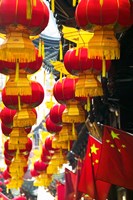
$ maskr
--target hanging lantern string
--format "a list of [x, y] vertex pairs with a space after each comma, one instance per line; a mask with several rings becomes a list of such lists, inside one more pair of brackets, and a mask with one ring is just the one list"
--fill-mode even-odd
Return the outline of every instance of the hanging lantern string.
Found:
[[19, 78], [19, 60], [17, 58], [16, 65], [15, 78], [15, 82], [18, 82]]
[[102, 62], [102, 77], [106, 77], [106, 62], [105, 57], [103, 57]]

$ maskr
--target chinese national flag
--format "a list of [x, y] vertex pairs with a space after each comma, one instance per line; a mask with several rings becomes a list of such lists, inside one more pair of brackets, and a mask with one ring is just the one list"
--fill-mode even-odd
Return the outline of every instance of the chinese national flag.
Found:
[[78, 168], [76, 172], [77, 173], [74, 173], [68, 169], [66, 167], [65, 172], [65, 183], [66, 181], [65, 186], [65, 200], [80, 200], [80, 199], [82, 195], [82, 193], [78, 191], [78, 187], [77, 187], [80, 171], [81, 161], [79, 161], [78, 164]]
[[56, 199], [61, 200], [65, 200], [65, 195], [64, 197], [65, 189], [65, 185], [61, 183], [57, 183], [57, 196], [58, 198]]
[[85, 158], [81, 172], [81, 176], [79, 181], [78, 190], [86, 194], [87, 194], [94, 199], [99, 200], [106, 200], [110, 189], [111, 184], [98, 180], [96, 180], [96, 175], [99, 163], [100, 154], [101, 150], [101, 146], [102, 144], [97, 140], [91, 136], [89, 136], [87, 149]]
[[104, 181], [108, 182], [112, 184], [120, 186], [133, 190], [133, 136], [130, 134], [121, 130], [116, 129], [108, 126], [104, 126], [104, 130], [103, 141], [101, 152], [101, 157], [97, 174], [97, 178]]

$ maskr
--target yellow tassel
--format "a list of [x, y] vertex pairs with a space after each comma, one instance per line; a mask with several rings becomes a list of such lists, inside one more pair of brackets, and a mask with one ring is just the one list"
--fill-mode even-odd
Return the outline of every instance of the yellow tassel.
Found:
[[39, 51], [38, 56], [41, 57], [42, 53], [42, 43], [40, 38], [39, 43]]
[[32, 1], [31, 0], [27, 0], [27, 11], [26, 15], [27, 19], [31, 19], [32, 15]]
[[70, 151], [70, 139], [68, 139], [68, 151]]
[[50, 76], [50, 86], [53, 86], [53, 73], [51, 71]]
[[17, 148], [16, 157], [16, 159], [18, 159], [20, 151], [19, 152], [19, 148]]
[[17, 59], [16, 63], [16, 67], [15, 78], [15, 82], [18, 82], [19, 78], [19, 61]]
[[18, 95], [18, 109], [20, 112], [21, 108], [21, 104], [20, 95]]
[[81, 0], [78, 0], [78, 4], [80, 1]]
[[75, 133], [75, 125], [73, 121], [72, 126], [72, 134], [74, 137]]
[[45, 56], [44, 43], [42, 40], [41, 45], [42, 58], [43, 58], [44, 60]]
[[71, 43], [69, 41], [69, 47], [68, 47], [70, 51], [71, 47]]
[[76, 56], [78, 56], [79, 44], [79, 38], [77, 43], [76, 50]]
[[62, 72], [60, 72], [60, 82], [62, 82]]
[[88, 95], [87, 100], [87, 104], [86, 109], [88, 113], [90, 110], [90, 99]]
[[6, 193], [9, 193], [9, 189], [10, 188], [6, 187]]
[[36, 0], [33, 0], [33, 6], [36, 6]]
[[[16, 0], [16, 15], [17, 17], [18, 7], [18, 0]], [[2, 1], [1, 0], [1, 2], [2, 2]]]
[[55, 11], [55, 4], [54, 0], [51, 0], [51, 9], [54, 14]]
[[77, 6], [76, 5], [76, 0], [73, 0], [73, 7]]
[[106, 67], [105, 58], [103, 58], [102, 61], [102, 77], [106, 77]]
[[60, 42], [60, 46], [59, 44], [60, 50], [60, 61], [63, 60], [63, 48], [61, 40]]

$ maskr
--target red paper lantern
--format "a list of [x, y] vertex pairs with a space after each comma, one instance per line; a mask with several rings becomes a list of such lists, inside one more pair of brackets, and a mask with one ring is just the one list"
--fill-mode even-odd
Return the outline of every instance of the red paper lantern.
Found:
[[[35, 49], [36, 59], [35, 61], [26, 63], [20, 62], [19, 63], [19, 73], [23, 74], [22, 73], [32, 74], [36, 72], [41, 68], [42, 62], [42, 57], [38, 55], [38, 49]], [[16, 68], [16, 62], [11, 62], [0, 60], [0, 73], [7, 75], [15, 74]]]
[[131, 25], [131, 5], [129, 0], [117, 0], [119, 1], [113, 0], [96, 1], [94, 0], [81, 0], [77, 6], [76, 9], [75, 14], [75, 18], [78, 26], [83, 28], [84, 29], [91, 29], [95, 27], [96, 26], [108, 26], [112, 25], [114, 29], [118, 29], [117, 30], [121, 27], [129, 27], [127, 26]]
[[7, 153], [5, 149], [4, 151], [4, 157], [9, 160], [12, 160], [14, 157], [14, 155], [8, 154], [8, 151]]
[[4, 144], [4, 148], [7, 153], [11, 155], [15, 155], [16, 151], [17, 150], [10, 150], [9, 147], [9, 140], [10, 139], [6, 140]]
[[45, 163], [41, 161], [36, 161], [34, 164], [34, 169], [38, 172], [39, 171], [40, 172], [45, 171], [48, 165], [48, 164]]
[[[16, 115], [17, 111], [15, 110], [9, 109], [6, 107], [4, 107], [1, 112], [0, 115], [0, 116], [2, 123], [6, 125], [7, 127], [12, 128], [13, 124], [13, 120], [15, 115]], [[35, 109], [33, 107], [32, 111], [36, 116], [37, 118], [37, 113]], [[28, 130], [29, 129], [30, 131], [31, 127], [30, 125], [30, 127], [26, 127], [25, 130], [27, 129]]]
[[[78, 50], [74, 49], [71, 49], [67, 51], [64, 57], [64, 64], [66, 69], [70, 74], [77, 75], [87, 70], [91, 70], [89, 71], [94, 73], [97, 74], [99, 74], [102, 70], [102, 60], [98, 59], [89, 59], [88, 57], [88, 53], [89, 49], [85, 48], [79, 48], [77, 53], [76, 51]], [[108, 71], [110, 67], [111, 62], [112, 61], [108, 60], [106, 62], [106, 71]]]
[[4, 161], [7, 166], [9, 166], [10, 165], [12, 161], [6, 158], [4, 158]]
[[50, 118], [50, 117], [49, 115], [46, 119], [46, 128], [48, 132], [53, 133], [61, 131], [62, 127], [62, 125], [58, 125], [54, 123], [53, 122]]
[[13, 119], [16, 113], [16, 110], [12, 110], [7, 108], [8, 107], [4, 107], [1, 112], [0, 115], [0, 116], [2, 123], [4, 123], [6, 126], [11, 127], [12, 127], [13, 123]]
[[[47, 151], [55, 150], [52, 146], [52, 141], [54, 137], [55, 136], [47, 136], [45, 140], [45, 144], [44, 142], [45, 148]], [[43, 145], [43, 149], [44, 147]]]
[[[45, 146], [45, 143], [42, 147], [42, 149], [41, 160], [46, 163], [48, 163], [50, 161], [51, 157], [53, 154], [53, 152], [46, 149], [46, 147], [47, 145], [47, 148], [51, 148], [52, 148], [53, 151], [53, 149], [51, 145], [50, 146], [50, 147], [49, 146], [47, 143]], [[48, 141], [45, 142], [48, 143]], [[51, 150], [51, 149], [50, 149], [50, 150]]]
[[53, 90], [53, 94], [55, 98], [58, 102], [62, 104], [67, 103], [65, 102], [71, 100], [75, 98], [75, 85], [78, 80], [76, 77], [76, 79], [70, 78], [63, 78], [62, 81], [58, 80], [54, 85]]
[[[21, 107], [23, 107], [23, 108], [28, 106], [28, 108], [31, 108], [39, 106], [42, 102], [44, 98], [44, 92], [43, 88], [40, 83], [32, 81], [31, 84], [32, 95], [26, 95], [20, 96], [20, 99]], [[6, 95], [6, 89], [5, 87], [2, 91], [2, 100], [5, 106], [11, 109], [18, 109], [19, 104], [18, 101], [18, 95]]]
[[[0, 32], [5, 33], [7, 32], [7, 27], [11, 25], [15, 26], [14, 27], [18, 25], [21, 25], [27, 28], [31, 35], [37, 35], [43, 31], [47, 25], [48, 24], [49, 16], [49, 11], [47, 7], [44, 3], [43, 1], [37, 0], [36, 0], [36, 4], [35, 6], [32, 2], [34, 1], [32, 1], [28, 8], [28, 4], [27, 0], [22, 0], [24, 1], [18, 0], [16, 4], [16, 0], [12, 0], [8, 1], [2, 1], [0, 5]], [[31, 13], [31, 15], [28, 16], [28, 13]], [[7, 13], [7, 9], [8, 7], [8, 11]]]
[[[5, 136], [9, 136], [13, 129], [11, 128], [10, 128], [3, 123], [1, 123], [1, 128], [2, 132]], [[29, 128], [25, 128], [25, 130], [27, 134], [31, 132], [31, 128], [33, 127], [27, 127]]]
[[25, 149], [21, 149], [20, 151], [21, 153], [26, 152], [30, 152], [32, 148], [32, 141], [29, 137], [28, 140], [25, 146]]
[[50, 118], [54, 123], [58, 124], [62, 123], [62, 114], [66, 107], [66, 105], [60, 104], [58, 104], [54, 105], [50, 110], [50, 114], [49, 112]]
[[40, 173], [38, 172], [34, 169], [33, 169], [29, 171], [31, 172], [30, 173], [32, 177], [36, 177], [39, 176]]
[[4, 170], [3, 174], [2, 174], [4, 179], [6, 180], [11, 178], [11, 177], [7, 169], [5, 170]]

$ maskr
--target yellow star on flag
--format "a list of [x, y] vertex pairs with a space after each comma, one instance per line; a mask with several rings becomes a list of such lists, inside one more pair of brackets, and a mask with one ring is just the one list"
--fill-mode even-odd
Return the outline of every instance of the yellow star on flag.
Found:
[[96, 147], [94, 143], [91, 147], [91, 153], [97, 154], [97, 151], [100, 149]]
[[117, 138], [115, 139], [120, 139], [119, 136], [119, 134], [118, 134], [113, 131], [111, 131], [111, 135], [113, 139]]

